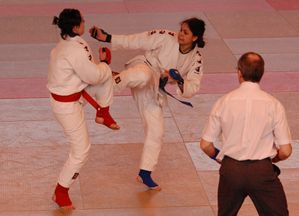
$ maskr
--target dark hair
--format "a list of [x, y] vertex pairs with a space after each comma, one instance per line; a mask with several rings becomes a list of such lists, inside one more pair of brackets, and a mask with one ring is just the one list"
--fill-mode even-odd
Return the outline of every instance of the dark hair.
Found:
[[238, 61], [238, 68], [240, 71], [244, 80], [247, 81], [255, 82], [259, 82], [261, 79], [264, 73], [264, 66], [265, 64], [263, 59], [262, 56], [256, 53], [252, 52], [247, 52], [240, 57]]
[[187, 24], [191, 31], [193, 35], [198, 37], [198, 38], [194, 43], [194, 45], [198, 45], [196, 46], [203, 48], [205, 45], [205, 40], [204, 42], [203, 37], [205, 30], [205, 23], [204, 21], [199, 19], [195, 17], [184, 20], [184, 21], [181, 22], [181, 25], [185, 23], [186, 24]]
[[73, 32], [73, 27], [78, 26], [80, 26], [82, 19], [80, 11], [76, 9], [64, 9], [59, 15], [59, 17], [55, 16], [54, 16], [52, 24], [55, 25], [57, 25], [61, 30], [60, 36], [64, 39], [68, 36], [73, 37], [77, 35], [77, 34]]

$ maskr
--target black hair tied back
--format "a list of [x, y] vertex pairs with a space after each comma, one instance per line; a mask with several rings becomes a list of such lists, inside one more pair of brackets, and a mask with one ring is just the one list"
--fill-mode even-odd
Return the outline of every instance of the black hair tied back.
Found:
[[197, 42], [197, 46], [201, 48], [203, 48], [205, 46], [205, 42], [203, 38], [204, 37], [202, 37], [198, 39]]
[[54, 16], [52, 23], [54, 25], [58, 25], [59, 21], [59, 18], [56, 16]]

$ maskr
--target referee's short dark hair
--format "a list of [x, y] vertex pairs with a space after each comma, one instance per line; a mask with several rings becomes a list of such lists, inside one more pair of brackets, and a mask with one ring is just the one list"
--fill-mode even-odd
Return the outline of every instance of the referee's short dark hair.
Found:
[[244, 81], [259, 82], [260, 82], [261, 79], [264, 73], [264, 64], [265, 66], [264, 60], [261, 55], [258, 54], [254, 52], [247, 52], [240, 57], [238, 61], [238, 71], [239, 69], [241, 73], [244, 80]]

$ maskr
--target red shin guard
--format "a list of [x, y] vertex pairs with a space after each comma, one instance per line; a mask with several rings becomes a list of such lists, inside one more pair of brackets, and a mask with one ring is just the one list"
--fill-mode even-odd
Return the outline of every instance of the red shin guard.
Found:
[[61, 207], [71, 207], [72, 205], [72, 203], [69, 197], [69, 196], [68, 192], [69, 188], [66, 188], [62, 186], [59, 184], [57, 184], [55, 191], [55, 198], [53, 198], [56, 203]]
[[99, 108], [96, 114], [97, 117], [103, 118], [103, 124], [108, 127], [109, 127], [110, 129], [112, 124], [116, 124], [115, 120], [112, 118], [109, 112], [109, 106], [107, 107]]

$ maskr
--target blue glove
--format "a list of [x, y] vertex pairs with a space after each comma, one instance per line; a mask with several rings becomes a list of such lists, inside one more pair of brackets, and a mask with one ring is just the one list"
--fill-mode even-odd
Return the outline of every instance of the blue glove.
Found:
[[184, 80], [178, 71], [179, 70], [174, 69], [170, 69], [169, 72], [170, 77], [175, 80], [177, 81], [177, 83], [181, 85], [184, 84]]
[[216, 158], [220, 151], [220, 150], [215, 147], [215, 155], [213, 157], [209, 157], [212, 159], [216, 161]]

